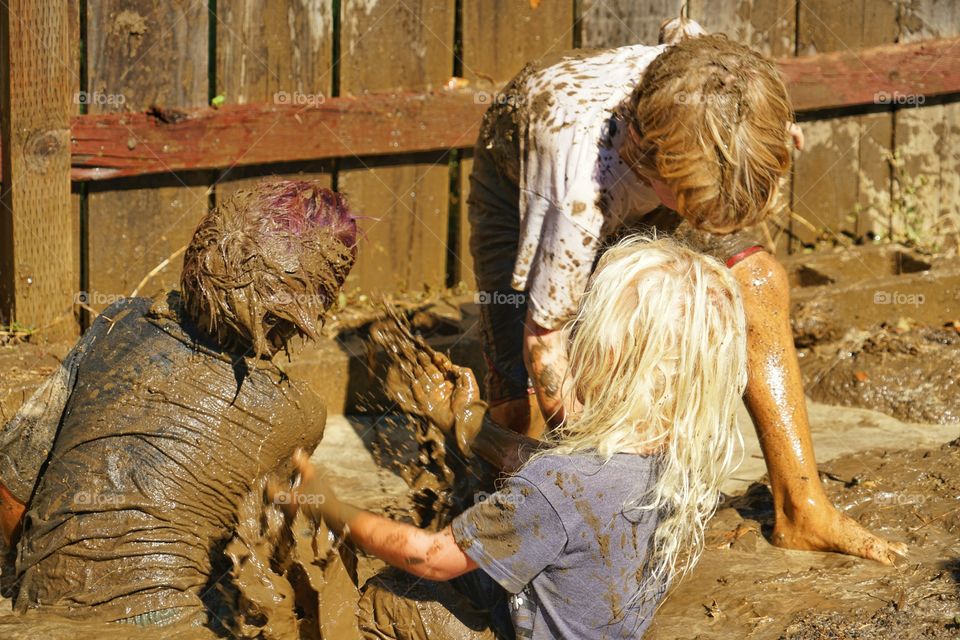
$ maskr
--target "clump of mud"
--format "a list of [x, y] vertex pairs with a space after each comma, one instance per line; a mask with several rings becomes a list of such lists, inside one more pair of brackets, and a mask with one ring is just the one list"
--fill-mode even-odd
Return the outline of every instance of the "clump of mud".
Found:
[[[298, 512], [292, 517], [280, 508], [289, 492], [266, 492], [267, 479], [262, 479], [240, 504], [237, 532], [226, 546], [225, 555], [229, 561], [228, 578], [217, 585], [223, 609], [212, 613], [232, 637], [268, 640], [358, 639], [357, 619], [356, 556], [352, 547], [337, 541], [323, 524], [315, 525]], [[274, 486], [283, 486], [275, 479]]]
[[814, 345], [799, 351], [806, 391], [811, 398], [824, 403], [873, 409], [909, 422], [948, 423], [960, 421], [960, 333], [953, 327], [936, 328], [913, 326], [906, 321], [895, 327], [883, 325], [868, 331], [852, 330], [840, 341]]
[[960, 612], [960, 444], [958, 440], [937, 449], [910, 451], [873, 451], [844, 456], [821, 466], [821, 475], [831, 500], [839, 509], [876, 534], [909, 544], [908, 556], [892, 567], [837, 554], [792, 551], [775, 548], [766, 541], [773, 523], [772, 501], [767, 484], [755, 484], [745, 495], [728, 500], [708, 527], [705, 551], [696, 569], [672, 592], [655, 617], [649, 636], [651, 640], [752, 638], [757, 640], [886, 639], [957, 638]]

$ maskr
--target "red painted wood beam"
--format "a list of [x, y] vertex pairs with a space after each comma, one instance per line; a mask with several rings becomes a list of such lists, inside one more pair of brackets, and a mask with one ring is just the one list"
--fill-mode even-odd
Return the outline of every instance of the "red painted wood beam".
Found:
[[[474, 143], [487, 102], [468, 90], [412, 94], [370, 94], [355, 98], [334, 98], [303, 105], [242, 105], [180, 111], [155, 109], [148, 113], [126, 113], [78, 116], [73, 119], [71, 131], [72, 177], [75, 181], [94, 180], [168, 172], [344, 157], [388, 155], [469, 147]], [[875, 104], [916, 105], [925, 97], [960, 93], [960, 37], [793, 58], [780, 59], [778, 63], [797, 112]]]
[[94, 180], [162, 172], [205, 169], [317, 159], [409, 153], [471, 146], [476, 139], [485, 104], [478, 104], [473, 93], [460, 91], [417, 94], [371, 94], [357, 98], [335, 98], [307, 105], [242, 105], [181, 111], [152, 110], [148, 113], [125, 113], [76, 117], [72, 128], [73, 177], [77, 180]]
[[920, 96], [929, 97], [960, 92], [960, 38], [949, 38], [916, 43], [888, 45], [859, 50], [780, 59], [778, 63], [796, 112], [872, 104], [910, 106], [923, 103]]

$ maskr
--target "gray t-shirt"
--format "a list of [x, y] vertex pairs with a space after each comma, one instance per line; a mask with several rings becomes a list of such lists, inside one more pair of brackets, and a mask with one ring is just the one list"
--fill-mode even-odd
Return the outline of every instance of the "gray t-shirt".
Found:
[[639, 638], [648, 626], [663, 589], [650, 596], [634, 599], [643, 582], [645, 562], [657, 522], [657, 514], [629, 507], [631, 501], [645, 496], [656, 480], [656, 457], [620, 453], [605, 464], [594, 455], [546, 455], [535, 459], [515, 475], [506, 479], [500, 489], [456, 518], [451, 526], [458, 545], [492, 578], [513, 595], [510, 608], [518, 639], [577, 638]]

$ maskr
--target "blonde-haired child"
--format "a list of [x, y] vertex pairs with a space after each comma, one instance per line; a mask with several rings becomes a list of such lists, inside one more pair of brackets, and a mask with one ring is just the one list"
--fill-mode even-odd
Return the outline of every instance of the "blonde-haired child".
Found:
[[[570, 344], [570, 392], [576, 395], [580, 409], [540, 444], [494, 424], [479, 399], [473, 374], [421, 346], [394, 348], [391, 386], [405, 409], [423, 415], [455, 439], [463, 455], [480, 455], [496, 467], [512, 472], [493, 495], [466, 510], [440, 532], [430, 532], [340, 503], [323, 478], [303, 459], [298, 461], [304, 480], [297, 492], [317, 497], [293, 501], [366, 551], [418, 577], [439, 581], [451, 580], [473, 604], [503, 618], [508, 614], [517, 638], [637, 638], [643, 633], [670, 581], [697, 560], [702, 545], [704, 525], [717, 506], [720, 485], [732, 469], [738, 436], [734, 414], [746, 382], [745, 330], [740, 292], [728, 269], [719, 262], [666, 239], [651, 241], [631, 236], [608, 250], [601, 259], [575, 319], [566, 329]], [[474, 571], [470, 582], [458, 577]]]

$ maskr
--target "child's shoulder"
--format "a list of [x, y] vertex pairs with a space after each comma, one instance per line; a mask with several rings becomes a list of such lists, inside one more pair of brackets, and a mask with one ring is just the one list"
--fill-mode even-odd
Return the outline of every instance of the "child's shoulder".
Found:
[[550, 102], [567, 110], [599, 101], [604, 103], [609, 99], [618, 100], [630, 92], [646, 68], [663, 50], [663, 46], [630, 45], [622, 47], [602, 50], [575, 50], [536, 64], [535, 68], [528, 71], [523, 83], [525, 92], [530, 96], [551, 95]]
[[617, 479], [629, 478], [631, 482], [650, 475], [655, 469], [655, 459], [651, 456], [617, 454], [608, 461], [593, 453], [577, 453], [573, 454], [546, 454], [538, 456], [529, 461], [516, 475], [541, 490], [546, 496], [557, 490], [564, 494], [594, 485], [607, 486]]

